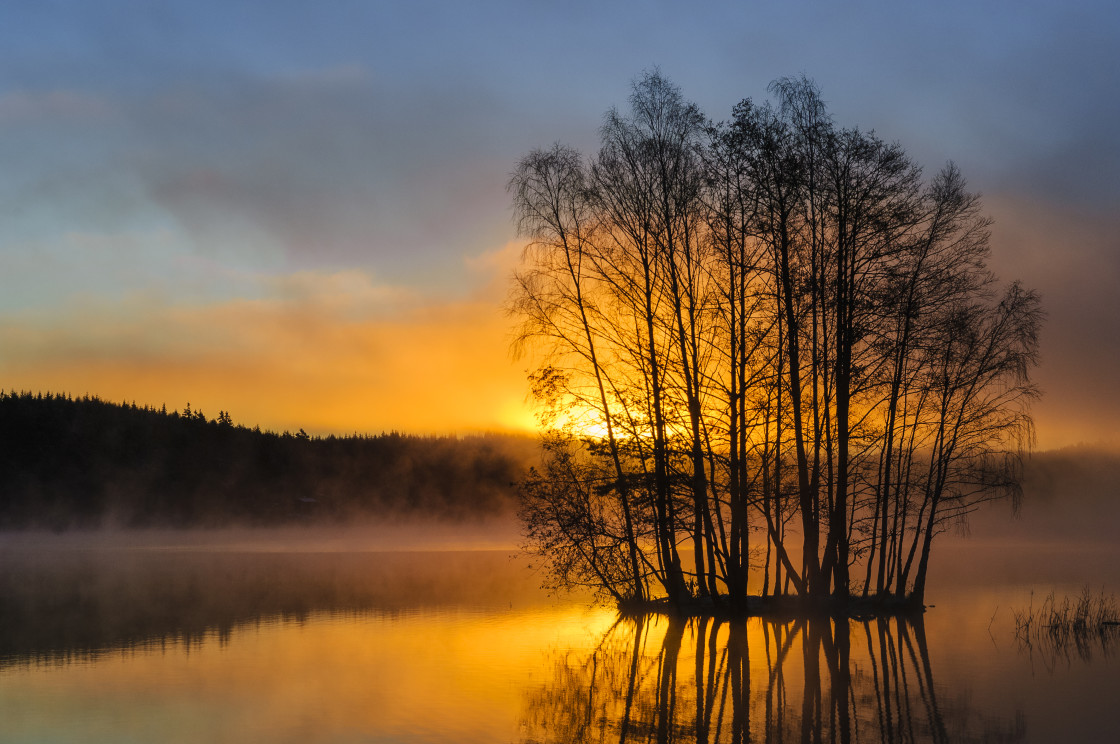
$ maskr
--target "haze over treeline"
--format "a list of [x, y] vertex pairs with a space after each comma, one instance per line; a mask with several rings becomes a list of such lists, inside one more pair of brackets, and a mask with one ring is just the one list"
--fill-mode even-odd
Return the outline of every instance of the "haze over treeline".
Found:
[[[430, 437], [401, 434], [315, 438], [250, 429], [198, 411], [181, 412], [45, 393], [0, 393], [0, 528], [187, 527], [265, 526], [315, 524], [414, 517], [445, 519], [509, 516], [517, 496], [510, 484], [520, 480], [537, 456], [535, 439], [508, 436]], [[1109, 538], [1120, 509], [1114, 486], [1120, 479], [1120, 453], [1079, 446], [1035, 454], [1025, 462], [1021, 516], [1012, 520], [1010, 506], [994, 505], [971, 517], [976, 537], [1028, 537], [1032, 539]]]
[[0, 393], [0, 528], [192, 527], [249, 526], [306, 523], [324, 524], [404, 517], [478, 518], [511, 512], [514, 495], [513, 485], [536, 452], [532, 439], [497, 435], [435, 437], [390, 433], [373, 436], [311, 437], [302, 431], [278, 433], [234, 424], [225, 411], [212, 418], [188, 405], [183, 412], [48, 393]]
[[1035, 453], [1025, 463], [1023, 478], [1023, 496], [1012, 519], [1012, 505], [995, 505], [972, 516], [967, 533], [982, 539], [989, 538], [1037, 541], [1042, 542], [1114, 543], [1116, 539], [1116, 525], [1120, 523], [1120, 501], [1117, 497], [1117, 486], [1120, 482], [1120, 452], [1083, 445]]

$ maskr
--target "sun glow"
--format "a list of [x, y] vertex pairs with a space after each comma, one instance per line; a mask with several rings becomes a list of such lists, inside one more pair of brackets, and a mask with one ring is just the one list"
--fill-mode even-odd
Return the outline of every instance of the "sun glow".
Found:
[[299, 274], [297, 293], [286, 282], [284, 296], [258, 301], [240, 300], [175, 308], [141, 299], [64, 309], [30, 318], [0, 318], [0, 342], [6, 350], [0, 363], [5, 389], [61, 392], [182, 410], [187, 404], [213, 418], [221, 410], [229, 411], [237, 423], [277, 430], [305, 430], [313, 434], [395, 431], [442, 434], [503, 430], [520, 434], [535, 429], [532, 413], [524, 399], [525, 375], [508, 357], [508, 325], [490, 294], [465, 301], [432, 300], [389, 310], [370, 309], [371, 288], [357, 281], [360, 296], [350, 302], [336, 293], [355, 283], [354, 278]]

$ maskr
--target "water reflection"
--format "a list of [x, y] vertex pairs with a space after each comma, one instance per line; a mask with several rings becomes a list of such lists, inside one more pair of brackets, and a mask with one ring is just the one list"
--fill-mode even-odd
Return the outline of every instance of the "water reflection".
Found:
[[1052, 670], [1060, 663], [1070, 664], [1077, 660], [1088, 664], [1097, 656], [1108, 658], [1114, 655], [1120, 638], [1120, 611], [1115, 596], [1102, 593], [1095, 595], [1086, 587], [1076, 599], [1066, 596], [1060, 598], [1052, 591], [1039, 607], [1035, 608], [1033, 593], [1030, 606], [1014, 611], [1016, 640], [1019, 650], [1033, 660], [1037, 658], [1046, 668]]
[[657, 617], [619, 620], [590, 653], [562, 652], [556, 657], [553, 678], [530, 696], [523, 721], [527, 742], [694, 742], [701, 744], [724, 742], [1020, 742], [1026, 740], [1024, 716], [1005, 722], [970, 706], [968, 689], [948, 694], [934, 682], [922, 618], [835, 622], [828, 619], [781, 622], [759, 619], [735, 622]]
[[0, 668], [15, 663], [68, 660], [169, 643], [196, 646], [209, 637], [226, 644], [235, 628], [276, 620], [303, 622], [312, 614], [374, 613], [391, 617], [432, 608], [512, 608], [515, 601], [534, 595], [534, 578], [501, 551], [474, 551], [431, 553], [282, 553], [211, 551], [61, 551], [4, 552], [0, 565]]
[[1016, 646], [1011, 611], [1027, 602], [1029, 588], [960, 585], [940, 591], [936, 607], [917, 621], [809, 622], [618, 619], [610, 608], [589, 608], [586, 598], [551, 599], [538, 591], [539, 577], [506, 552], [329, 553], [183, 549], [13, 550], [0, 547], [0, 741], [96, 742], [145, 741], [409, 742], [795, 742], [1120, 741], [1114, 701], [1120, 673], [1112, 647], [1093, 646], [1092, 661], [1045, 663]]

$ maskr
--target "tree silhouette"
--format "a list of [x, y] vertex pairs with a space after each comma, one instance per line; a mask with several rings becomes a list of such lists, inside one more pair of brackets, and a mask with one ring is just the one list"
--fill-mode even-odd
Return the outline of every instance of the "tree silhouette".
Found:
[[497, 436], [429, 437], [392, 435], [313, 438], [301, 429], [297, 434], [268, 432], [235, 425], [228, 411], [209, 421], [197, 410], [182, 414], [154, 408], [112, 404], [96, 398], [10, 392], [0, 396], [0, 528], [201, 527], [295, 523], [330, 523], [420, 515], [437, 519], [480, 518], [514, 511], [514, 483], [535, 456], [531, 440]]
[[812, 604], [845, 603], [853, 588], [867, 600], [922, 602], [933, 537], [984, 501], [1016, 490], [1021, 453], [1031, 440], [1029, 408], [1041, 313], [1037, 295], [1015, 284], [1002, 291], [986, 267], [990, 224], [952, 163], [925, 184], [921, 170], [897, 144], [833, 123], [814, 84], [806, 78], [776, 80], [773, 103], [740, 102], [728, 123], [712, 124], [658, 71], [635, 80], [627, 111], [608, 110], [597, 155], [587, 159], [562, 144], [530, 153], [519, 163], [509, 184], [519, 229], [529, 240], [509, 306], [520, 323], [519, 347], [537, 355], [530, 382], [547, 430], [546, 465], [521, 484], [530, 547], [555, 560], [557, 584], [590, 584], [622, 603], [665, 597], [671, 605], [747, 607], [753, 553], [764, 554], [761, 594], [793, 592]]

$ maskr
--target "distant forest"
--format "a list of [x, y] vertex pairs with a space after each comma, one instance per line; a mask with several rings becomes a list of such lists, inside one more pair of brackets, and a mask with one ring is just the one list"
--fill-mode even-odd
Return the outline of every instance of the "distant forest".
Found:
[[514, 482], [520, 480], [539, 446], [533, 439], [495, 435], [431, 437], [392, 433], [373, 436], [311, 437], [303, 431], [278, 433], [235, 425], [227, 411], [212, 419], [187, 405], [183, 412], [48, 393], [0, 392], [0, 528], [197, 527], [272, 525], [307, 522], [317, 524], [416, 516], [458, 519], [513, 513], [516, 497]]

